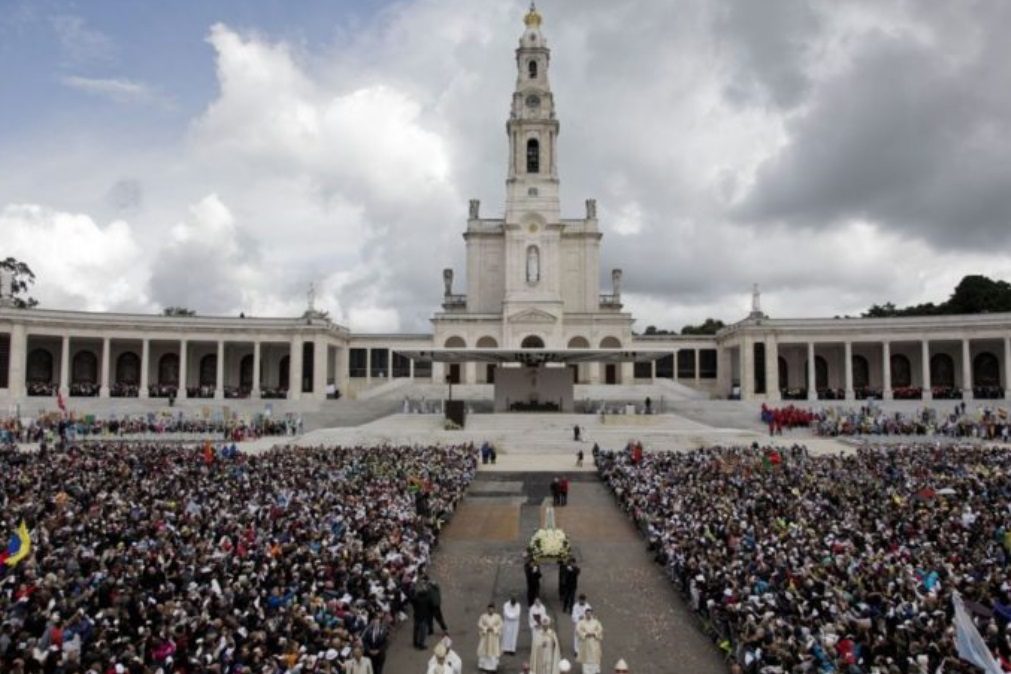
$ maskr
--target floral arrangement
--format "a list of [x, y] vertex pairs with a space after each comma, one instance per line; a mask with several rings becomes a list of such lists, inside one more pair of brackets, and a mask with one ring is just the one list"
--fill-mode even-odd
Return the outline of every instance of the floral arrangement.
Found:
[[528, 552], [535, 560], [540, 561], [547, 559], [564, 560], [572, 554], [570, 544], [563, 530], [554, 528], [543, 528], [537, 530], [532, 537], [528, 546]]

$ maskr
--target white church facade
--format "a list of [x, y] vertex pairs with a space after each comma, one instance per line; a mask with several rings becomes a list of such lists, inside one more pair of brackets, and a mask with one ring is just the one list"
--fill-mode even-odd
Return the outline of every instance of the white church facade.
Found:
[[480, 201], [472, 200], [463, 237], [466, 245], [466, 289], [456, 289], [454, 269], [443, 270], [444, 294], [429, 334], [356, 334], [310, 308], [302, 317], [280, 318], [133, 315], [15, 308], [8, 283], [0, 289], [0, 405], [54, 406], [57, 392], [67, 399], [90, 397], [323, 400], [337, 392], [348, 398], [395, 380], [486, 385], [496, 380], [496, 365], [481, 359], [461, 362], [431, 362], [404, 355], [427, 350], [547, 350], [577, 354], [592, 350], [651, 354], [649, 358], [578, 360], [567, 368], [575, 387], [622, 386], [670, 381], [712, 398], [738, 397], [749, 400], [970, 397], [1003, 398], [1011, 396], [1011, 314], [909, 318], [775, 319], [763, 315], [756, 295], [751, 315], [711, 336], [639, 335], [622, 303], [623, 270], [611, 269], [609, 287], [601, 288], [600, 249], [602, 238], [594, 200], [587, 198], [581, 217], [563, 218], [559, 198], [558, 149], [560, 125], [549, 80], [550, 52], [541, 30], [542, 16], [531, 8], [516, 53], [517, 77], [507, 124], [509, 156], [505, 210], [500, 217], [482, 217]]

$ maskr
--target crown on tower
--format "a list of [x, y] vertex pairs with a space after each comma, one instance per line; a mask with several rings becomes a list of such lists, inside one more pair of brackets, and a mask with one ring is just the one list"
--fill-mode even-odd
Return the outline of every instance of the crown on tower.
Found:
[[527, 27], [536, 29], [540, 27], [542, 22], [542, 17], [536, 9], [534, 2], [531, 2], [530, 10], [529, 11], [524, 18], [524, 22]]

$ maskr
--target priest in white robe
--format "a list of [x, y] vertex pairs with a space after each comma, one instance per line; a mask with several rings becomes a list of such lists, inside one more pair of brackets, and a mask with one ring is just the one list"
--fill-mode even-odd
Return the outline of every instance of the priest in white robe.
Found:
[[499, 659], [502, 652], [501, 643], [502, 639], [503, 623], [502, 617], [496, 613], [494, 604], [489, 604], [485, 613], [479, 618], [478, 625], [479, 642], [477, 652], [479, 670], [483, 672], [494, 672], [498, 671]]
[[580, 594], [577, 601], [574, 605], [571, 613], [571, 617], [573, 629], [573, 654], [578, 657], [579, 647], [579, 640], [577, 630], [578, 624], [585, 612], [591, 608], [588, 602], [585, 594]]
[[601, 669], [603, 629], [601, 623], [596, 618], [592, 609], [588, 608], [577, 625], [576, 632], [579, 644], [577, 660], [582, 664], [582, 674], [600, 674]]
[[534, 631], [531, 652], [530, 668], [531, 674], [559, 674], [559, 664], [561, 657], [557, 636], [552, 626], [550, 619], [546, 615], [541, 622], [539, 628]]
[[451, 641], [447, 635], [436, 645], [433, 657], [429, 659], [427, 674], [462, 674], [462, 660], [458, 654], [451, 649]]
[[502, 649], [503, 653], [513, 655], [516, 653], [522, 606], [516, 601], [515, 597], [511, 597], [509, 601], [504, 604], [503, 609], [503, 620]]
[[538, 597], [536, 598], [530, 607], [528, 613], [528, 620], [529, 626], [532, 632], [536, 633], [538, 625], [547, 617], [546, 609]]

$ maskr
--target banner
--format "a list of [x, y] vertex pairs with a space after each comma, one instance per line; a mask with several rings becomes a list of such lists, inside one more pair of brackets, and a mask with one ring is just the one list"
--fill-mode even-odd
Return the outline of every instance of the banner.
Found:
[[986, 674], [1003, 674], [1003, 671], [991, 653], [968, 613], [958, 592], [952, 592], [952, 600], [955, 611], [954, 619], [955, 635], [955, 643], [958, 655], [964, 660], [982, 668]]

